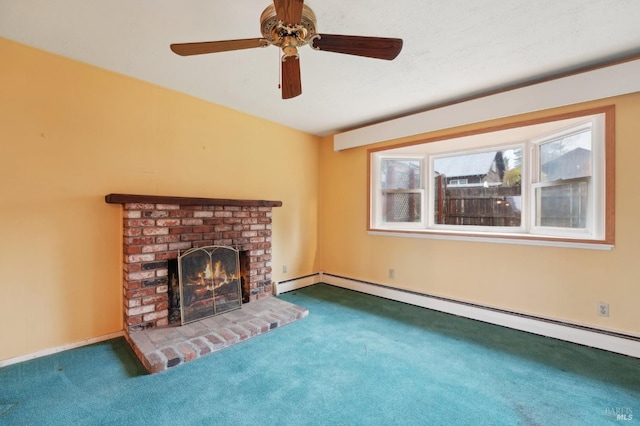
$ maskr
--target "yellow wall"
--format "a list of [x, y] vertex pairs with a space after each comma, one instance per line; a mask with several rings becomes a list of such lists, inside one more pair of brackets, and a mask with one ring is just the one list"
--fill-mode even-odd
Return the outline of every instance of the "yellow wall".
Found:
[[[0, 38], [0, 201], [0, 282], [3, 324], [0, 328], [0, 360], [23, 355], [121, 330], [121, 207], [103, 202], [107, 193], [124, 193], [222, 198], [281, 200], [284, 206], [273, 209], [273, 280], [280, 280], [316, 271], [319, 138], [143, 82], [53, 55]], [[281, 274], [283, 263], [288, 265], [288, 274]]]
[[[282, 200], [283, 206], [273, 210], [273, 280], [278, 281], [322, 270], [336, 274], [526, 313], [640, 335], [637, 312], [640, 283], [636, 265], [640, 251], [640, 227], [636, 218], [640, 207], [640, 168], [637, 164], [640, 153], [640, 93], [551, 111], [560, 112], [615, 103], [617, 109], [616, 244], [613, 251], [603, 251], [375, 236], [367, 235], [367, 147], [334, 152], [332, 137], [319, 138], [178, 93], [5, 40], [0, 38], [0, 201], [0, 283], [3, 325], [0, 329], [0, 360], [24, 355], [121, 330], [121, 207], [104, 203], [104, 194], [119, 193]], [[537, 113], [430, 134], [423, 137], [546, 115]], [[610, 318], [596, 317], [596, 302], [610, 303]], [[388, 279], [388, 268], [395, 268], [396, 279]], [[283, 263], [288, 266], [288, 274], [281, 274]]]
[[[640, 93], [550, 111], [556, 113], [612, 104], [616, 105], [616, 242], [613, 251], [608, 251], [410, 238], [367, 235], [367, 150], [370, 146], [334, 152], [332, 138], [324, 138], [321, 146], [320, 233], [320, 251], [324, 270], [339, 275], [524, 313], [640, 335], [640, 322], [638, 318], [640, 283], [638, 268], [640, 248], [640, 191], [637, 186], [640, 181], [640, 119]], [[443, 131], [376, 145], [383, 146], [449, 133], [548, 115], [548, 111]], [[598, 302], [610, 303], [610, 318], [598, 317], [595, 310]], [[388, 279], [389, 268], [395, 269], [395, 279]]]

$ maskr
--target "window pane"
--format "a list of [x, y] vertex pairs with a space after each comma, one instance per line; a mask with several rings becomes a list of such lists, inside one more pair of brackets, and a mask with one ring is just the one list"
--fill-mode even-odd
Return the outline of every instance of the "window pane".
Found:
[[521, 170], [522, 148], [516, 148], [503, 151], [496, 151], [441, 157], [434, 160], [434, 224], [515, 227], [521, 226]]
[[405, 193], [387, 192], [382, 195], [383, 211], [383, 222], [421, 222], [421, 208], [422, 202], [421, 193]]
[[541, 226], [571, 228], [586, 228], [588, 204], [588, 182], [575, 182], [570, 184], [548, 187], [536, 188], [536, 197], [538, 214], [536, 218], [536, 225]]
[[541, 167], [539, 179], [543, 182], [591, 176], [591, 131], [587, 130], [582, 132], [541, 144], [539, 146], [540, 161]]
[[381, 162], [381, 188], [394, 190], [403, 189], [421, 189], [421, 161], [416, 159], [408, 160], [384, 159]]

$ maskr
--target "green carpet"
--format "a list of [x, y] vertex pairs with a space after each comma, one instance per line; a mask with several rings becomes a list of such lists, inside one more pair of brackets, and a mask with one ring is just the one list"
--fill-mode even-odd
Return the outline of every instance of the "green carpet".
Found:
[[[217, 425], [567, 425], [640, 424], [640, 360], [516, 331], [325, 285], [321, 284], [278, 296], [310, 310], [310, 316], [283, 328], [156, 375], [146, 375], [124, 339], [116, 339], [17, 364], [0, 369], [0, 424], [14, 425]], [[616, 420], [616, 413], [621, 413], [632, 420]]]

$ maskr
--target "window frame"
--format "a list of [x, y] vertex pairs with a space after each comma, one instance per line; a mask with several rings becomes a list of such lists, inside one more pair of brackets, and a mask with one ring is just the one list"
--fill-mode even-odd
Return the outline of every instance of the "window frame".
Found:
[[[367, 153], [369, 166], [368, 193], [369, 202], [367, 231], [372, 234], [462, 239], [549, 245], [581, 246], [607, 249], [612, 247], [615, 241], [615, 180], [615, 105], [548, 116], [531, 120], [517, 121], [504, 125], [488, 127], [472, 131], [454, 133], [401, 144], [383, 146], [369, 149]], [[438, 155], [443, 156], [485, 151], [495, 148], [504, 149], [508, 146], [523, 146], [523, 168], [528, 168], [529, 180], [522, 185], [521, 200], [522, 219], [520, 227], [503, 227], [434, 224], [434, 194], [432, 178], [433, 159]], [[589, 233], [581, 228], [555, 228], [535, 225], [535, 190], [533, 185], [534, 157], [530, 149], [565, 133], [575, 132], [580, 126], [590, 126], [593, 134], [597, 133], [603, 138], [602, 143], [592, 143], [592, 169], [588, 184], [594, 186], [588, 194], [593, 194], [588, 211], [596, 214], [587, 218], [590, 223]], [[391, 155], [401, 158], [424, 156], [421, 175], [424, 180], [422, 202], [421, 224], [417, 226], [405, 226], [401, 223], [382, 223], [376, 191], [380, 159]], [[523, 139], [513, 138], [491, 144], [486, 142], [470, 142], [478, 145], [468, 146], [469, 141], [484, 139], [500, 134], [517, 134], [522, 130], [539, 128], [545, 130]], [[535, 182], [539, 187], [550, 183]], [[577, 182], [587, 180], [583, 178], [576, 178]], [[592, 119], [600, 115], [602, 120]]]
[[[419, 161], [421, 172], [421, 180], [420, 189], [387, 189], [379, 188], [380, 193], [378, 197], [374, 197], [376, 205], [375, 209], [376, 219], [377, 223], [382, 223], [383, 210], [382, 206], [383, 204], [382, 195], [386, 193], [401, 193], [420, 194], [420, 208], [421, 214], [420, 221], [416, 222], [388, 222], [390, 225], [384, 229], [398, 229], [402, 224], [402, 229], [422, 229], [425, 225], [425, 196], [424, 177], [422, 173], [424, 169], [424, 156], [418, 155], [388, 155], [383, 158], [387, 160], [394, 160]], [[376, 173], [370, 176], [381, 176], [381, 164], [383, 159], [377, 161], [374, 166]]]

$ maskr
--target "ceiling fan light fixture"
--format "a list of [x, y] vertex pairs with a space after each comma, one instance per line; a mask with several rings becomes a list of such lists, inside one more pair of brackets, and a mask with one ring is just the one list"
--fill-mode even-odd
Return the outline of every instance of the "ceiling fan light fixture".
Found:
[[312, 9], [304, 4], [304, 0], [274, 0], [271, 4], [265, 8], [260, 17], [260, 28], [263, 38], [170, 44], [171, 50], [178, 55], [187, 56], [261, 47], [272, 45], [279, 47], [283, 53], [281, 59], [282, 99], [289, 99], [302, 94], [298, 48], [307, 44], [316, 50], [380, 59], [393, 60], [402, 50], [402, 39], [392, 38], [354, 36], [330, 34], [318, 34], [316, 28], [316, 17]]

